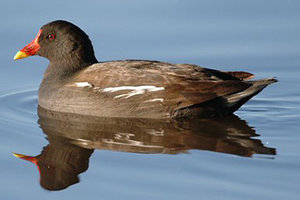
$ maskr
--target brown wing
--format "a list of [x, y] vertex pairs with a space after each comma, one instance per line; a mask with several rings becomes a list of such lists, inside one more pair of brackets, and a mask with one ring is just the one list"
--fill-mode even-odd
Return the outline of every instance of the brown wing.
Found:
[[[139, 106], [139, 103], [144, 102], [151, 102], [151, 100], [163, 99], [162, 104], [172, 110], [178, 109], [198, 104], [212, 100], [218, 97], [235, 93], [243, 90], [249, 87], [251, 84], [242, 81], [231, 73], [225, 73], [215, 70], [200, 67], [196, 65], [180, 64], [173, 64], [154, 61], [126, 60], [128, 61], [116, 61], [100, 63], [94, 65], [88, 68], [82, 73], [78, 75], [77, 80], [79, 82], [89, 81], [95, 88], [102, 89], [110, 87], [131, 86], [149, 85], [159, 87], [164, 87], [164, 89], [156, 92], [149, 92], [142, 95], [135, 95], [129, 98], [118, 98], [117, 100], [119, 104], [123, 103], [132, 104], [132, 106]], [[130, 91], [118, 91], [113, 94], [115, 97], [124, 93], [128, 93]], [[149, 103], [147, 104], [143, 103], [142, 107], [153, 107], [153, 105]]]
[[186, 87], [181, 87], [180, 89], [172, 88], [166, 88], [166, 92], [172, 94], [167, 96], [167, 98], [171, 96], [169, 99], [170, 103], [172, 102], [173, 104], [177, 103], [176, 109], [187, 107], [194, 105], [203, 103], [214, 99], [220, 97], [239, 92], [249, 87], [249, 83], [241, 82], [234, 80], [228, 80], [226, 81], [198, 81], [200, 82], [190, 84]]
[[238, 71], [224, 71], [226, 72], [222, 72], [228, 74], [241, 80], [249, 80], [253, 78], [254, 76], [254, 75], [248, 72]]

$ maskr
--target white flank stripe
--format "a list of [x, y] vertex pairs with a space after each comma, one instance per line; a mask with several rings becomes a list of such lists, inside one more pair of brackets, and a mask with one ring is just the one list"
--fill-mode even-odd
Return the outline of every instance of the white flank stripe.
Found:
[[91, 84], [87, 82], [79, 82], [75, 83], [75, 86], [78, 87], [92, 87], [92, 84]]
[[129, 86], [111, 87], [103, 89], [103, 92], [116, 92], [126, 90], [132, 90], [129, 92], [124, 94], [118, 95], [113, 98], [117, 99], [116, 98], [126, 97], [124, 98], [129, 98], [135, 95], [144, 94], [146, 92], [152, 92], [164, 90], [166, 88], [162, 87], [150, 86], [144, 85], [146, 86]]
[[160, 102], [163, 102], [165, 100], [162, 98], [154, 98], [156, 99], [151, 99], [144, 102], [158, 102], [156, 101]]

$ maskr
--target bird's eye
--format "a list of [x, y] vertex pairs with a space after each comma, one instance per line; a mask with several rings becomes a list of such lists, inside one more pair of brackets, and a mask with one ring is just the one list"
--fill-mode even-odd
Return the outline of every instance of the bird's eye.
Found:
[[50, 40], [51, 40], [55, 39], [55, 35], [54, 34], [50, 34], [46, 37]]

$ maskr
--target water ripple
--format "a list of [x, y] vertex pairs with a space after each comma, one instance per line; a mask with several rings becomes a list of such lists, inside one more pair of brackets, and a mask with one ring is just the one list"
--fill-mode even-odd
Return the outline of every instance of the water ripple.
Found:
[[8, 90], [4, 90], [0, 91], [0, 121], [21, 124], [35, 123], [37, 119], [36, 108], [38, 104], [37, 97], [37, 93], [38, 89], [37, 86], [24, 86], [26, 87], [13, 88]]

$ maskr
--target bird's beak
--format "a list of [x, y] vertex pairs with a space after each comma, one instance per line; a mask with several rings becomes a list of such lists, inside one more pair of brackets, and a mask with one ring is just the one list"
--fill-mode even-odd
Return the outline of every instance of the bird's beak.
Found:
[[42, 30], [40, 29], [37, 36], [36, 37], [36, 38], [22, 49], [16, 53], [15, 57], [14, 55], [14, 60], [25, 58], [29, 56], [31, 56], [36, 55], [39, 49], [40, 49], [40, 45], [38, 43], [39, 38], [41, 34]]
[[14, 156], [18, 158], [22, 158], [21, 159], [29, 161], [36, 164], [37, 163], [37, 159], [36, 158], [31, 156], [27, 156], [22, 154], [13, 153]]

